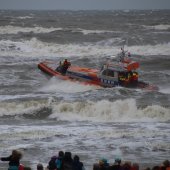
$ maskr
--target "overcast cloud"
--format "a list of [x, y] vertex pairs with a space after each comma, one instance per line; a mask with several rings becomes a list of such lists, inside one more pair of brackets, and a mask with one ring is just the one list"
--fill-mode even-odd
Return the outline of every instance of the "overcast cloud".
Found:
[[51, 9], [53, 10], [57, 9], [76, 10], [91, 10], [95, 9], [104, 10], [125, 9], [170, 9], [170, 0], [0, 0], [0, 9]]

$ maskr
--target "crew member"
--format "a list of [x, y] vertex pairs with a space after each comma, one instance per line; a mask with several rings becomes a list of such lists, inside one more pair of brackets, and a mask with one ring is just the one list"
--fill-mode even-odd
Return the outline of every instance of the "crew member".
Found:
[[137, 72], [133, 72], [132, 77], [131, 81], [132, 79], [132, 84], [135, 85], [137, 85], [138, 81], [138, 73]]
[[119, 72], [118, 77], [118, 81], [120, 85], [124, 85], [123, 84], [125, 80], [125, 76], [123, 72]]
[[68, 59], [65, 59], [62, 66], [62, 73], [65, 74], [68, 68], [71, 64], [71, 63], [66, 60]]
[[66, 58], [63, 63], [63, 65], [68, 65], [68, 62]]
[[62, 62], [60, 60], [59, 65], [56, 69], [56, 71], [60, 72], [61, 74], [62, 70]]

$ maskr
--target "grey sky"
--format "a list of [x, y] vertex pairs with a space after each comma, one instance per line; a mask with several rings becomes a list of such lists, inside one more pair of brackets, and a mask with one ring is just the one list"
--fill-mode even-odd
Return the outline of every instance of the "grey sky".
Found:
[[101, 10], [128, 9], [170, 9], [170, 0], [0, 0], [0, 9], [54, 9], [52, 10], [59, 9], [78, 10], [88, 10], [97, 9]]

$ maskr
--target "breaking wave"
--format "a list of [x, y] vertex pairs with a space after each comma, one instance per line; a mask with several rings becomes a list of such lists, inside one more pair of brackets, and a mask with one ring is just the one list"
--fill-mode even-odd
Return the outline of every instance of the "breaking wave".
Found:
[[[7, 25], [8, 26], [0, 26], [0, 34], [17, 34], [21, 32], [26, 33], [26, 32], [41, 33], [49, 33], [55, 31], [66, 31], [77, 32], [77, 33], [79, 32], [85, 35], [92, 34], [96, 34], [113, 33], [121, 33], [117, 31], [115, 32], [116, 31], [100, 30], [89, 30], [78, 28], [72, 28], [74, 29], [66, 28], [56, 28], [54, 27], [46, 28], [38, 26], [32, 27], [23, 27]], [[26, 17], [21, 17], [18, 19], [26, 19]]]
[[55, 28], [51, 27], [49, 28], [37, 27], [39, 26], [33, 27], [23, 27], [13, 26], [7, 25], [9, 26], [1, 26], [0, 29], [0, 34], [17, 34], [21, 32], [24, 33], [28, 32], [39, 33], [49, 33], [53, 31], [58, 31], [63, 29], [61, 28]]
[[79, 82], [75, 82], [67, 81], [67, 82], [64, 80], [60, 80], [54, 77], [50, 79], [47, 83], [43, 85], [43, 87], [39, 89], [39, 91], [48, 92], [54, 92], [54, 93], [58, 92], [62, 93], [60, 92], [68, 93], [72, 93], [83, 92], [95, 89], [100, 88], [100, 87], [90, 85], [86, 85], [82, 84]]
[[170, 109], [167, 109], [163, 107], [157, 105], [153, 106], [148, 106], [145, 108], [141, 109], [136, 107], [136, 101], [133, 99], [127, 99], [125, 100], [118, 100], [114, 102], [106, 101], [108, 100], [103, 100], [95, 102], [88, 101], [86, 102], [64, 103], [60, 103], [56, 106], [54, 106], [52, 115], [50, 115], [50, 118], [56, 118], [63, 120], [85, 120], [107, 122], [131, 122], [135, 121], [139, 122], [146, 121], [166, 121], [170, 120]]
[[169, 30], [170, 29], [170, 25], [166, 25], [161, 24], [159, 25], [149, 26], [145, 26], [143, 27], [149, 29], [162, 30]]
[[[54, 57], [56, 58], [57, 56], [62, 57], [69, 57], [67, 58], [74, 56], [74, 57], [79, 56], [98, 56], [98, 57], [111, 55], [115, 55], [120, 52], [120, 46], [114, 46], [108, 45], [108, 41], [102, 42], [104, 43], [90, 44], [59, 44], [49, 43], [40, 41], [35, 38], [30, 39], [32, 40], [13, 41], [9, 40], [1, 40], [0, 42], [0, 46], [1, 56], [11, 56], [34, 57], [47, 58]], [[134, 54], [143, 55], [169, 55], [170, 53], [170, 43], [166, 43], [164, 44], [136, 46], [124, 47], [129, 51]]]
[[48, 117], [48, 119], [54, 119], [64, 121], [81, 121], [104, 122], [152, 122], [156, 121], [165, 122], [170, 121], [170, 109], [157, 105], [146, 106], [145, 108], [138, 108], [134, 99], [118, 100], [113, 102], [106, 100], [97, 101], [97, 102], [92, 101], [88, 101], [82, 102], [84, 101], [74, 102], [63, 102], [65, 101], [60, 102], [55, 101], [52, 99], [48, 99], [50, 100], [19, 102], [20, 103], [12, 102], [0, 103], [0, 117], [6, 116], [27, 115], [35, 115], [38, 113], [39, 115], [43, 114], [43, 117]]

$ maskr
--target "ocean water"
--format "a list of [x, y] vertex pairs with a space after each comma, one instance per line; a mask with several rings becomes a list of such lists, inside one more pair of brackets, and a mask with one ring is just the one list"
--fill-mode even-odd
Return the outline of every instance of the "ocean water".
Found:
[[[86, 170], [92, 169], [92, 165], [101, 158], [105, 157], [113, 164], [115, 157], [119, 157], [124, 161], [138, 162], [141, 168], [149, 166], [158, 165], [164, 160], [170, 158], [170, 63], [170, 10], [140, 11], [29, 11], [1, 11], [0, 12], [0, 150], [1, 156], [8, 156], [13, 149], [20, 149], [24, 154], [22, 161], [25, 165], [30, 166], [34, 169], [39, 162], [46, 166], [51, 156], [56, 155], [59, 150], [67, 151], [71, 151], [73, 155], [78, 154], [85, 165]], [[45, 60], [55, 61], [57, 62], [66, 58], [76, 65], [94, 68], [100, 68], [103, 63], [111, 56], [116, 56], [123, 44], [131, 54], [133, 59], [140, 62], [139, 79], [158, 86], [160, 91], [146, 91], [138, 89], [130, 89], [121, 87], [107, 88], [83, 85], [76, 82], [63, 81], [53, 77], [48, 77], [37, 68], [38, 63]], [[1, 162], [1, 169], [7, 169], [8, 163]]]

